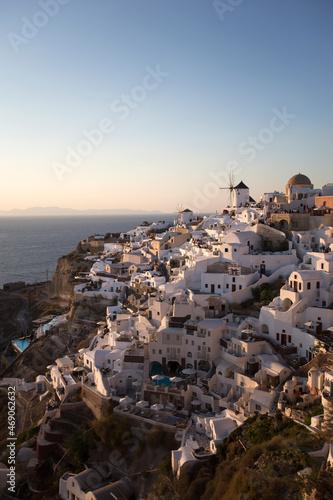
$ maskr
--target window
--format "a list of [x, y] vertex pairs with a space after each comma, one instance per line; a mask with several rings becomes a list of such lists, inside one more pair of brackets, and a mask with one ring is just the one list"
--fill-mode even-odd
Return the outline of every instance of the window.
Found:
[[308, 282], [307, 285], [307, 290], [310, 290], [311, 288], [311, 282]]
[[162, 355], [162, 351], [163, 350], [159, 349], [159, 354]]
[[226, 284], [226, 288], [228, 289], [229, 288], [229, 284]]
[[191, 344], [193, 347], [194, 345], [194, 341], [192, 339]]
[[291, 343], [291, 335], [288, 335], [288, 343]]
[[188, 352], [187, 355], [188, 358], [192, 358], [192, 353], [190, 352]]
[[300, 281], [299, 286], [299, 291], [303, 290], [302, 289], [302, 284]]
[[205, 288], [208, 288], [208, 284], [205, 284]]
[[188, 339], [186, 339], [185, 343], [188, 344]]
[[225, 249], [226, 254], [229, 250], [228, 248], [225, 248]]
[[198, 348], [198, 351], [201, 351], [201, 346], [199, 344]]
[[157, 313], [158, 317], [160, 314], [159, 310]]
[[239, 290], [243, 289], [242, 288], [242, 285], [239, 285]]
[[217, 285], [218, 287], [219, 290], [221, 287], [221, 285], [220, 284]]
[[276, 340], [279, 341], [279, 333], [276, 333]]
[[294, 277], [294, 280], [297, 280], [297, 275], [295, 273]]
[[324, 263], [321, 263], [321, 268], [323, 271], [324, 267]]
[[209, 338], [211, 336], [211, 332], [209, 331], [207, 333]]
[[261, 405], [256, 404], [255, 407], [255, 409], [261, 411]]
[[[302, 343], [301, 344], [300, 342], [299, 347], [302, 348]], [[309, 374], [311, 375], [310, 371]]]
[[209, 346], [208, 348], [208, 352], [210, 353], [211, 352], [211, 348]]
[[237, 252], [237, 250], [238, 249], [234, 248], [234, 252]]
[[176, 335], [176, 340], [179, 341], [180, 336], [178, 335]]
[[[155, 349], [154, 350], [153, 348], [152, 353], [155, 354]], [[109, 361], [109, 360], [108, 359], [108, 361]]]
[[321, 288], [320, 287], [320, 283], [321, 282], [317, 281], [316, 286], [317, 289]]
[[234, 284], [235, 282], [235, 278], [233, 276], [232, 281]]

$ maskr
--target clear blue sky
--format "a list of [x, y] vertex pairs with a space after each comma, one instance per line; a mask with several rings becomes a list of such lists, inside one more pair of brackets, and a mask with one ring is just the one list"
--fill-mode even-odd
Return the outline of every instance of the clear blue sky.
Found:
[[[299, 171], [309, 176], [316, 187], [332, 181], [333, 133], [332, 119], [333, 49], [333, 2], [326, 0], [220, 0], [220, 7], [209, 0], [2, 0], [0, 7], [1, 60], [0, 87], [1, 115], [0, 135], [2, 180], [0, 191], [0, 209], [23, 208], [36, 205], [81, 208], [126, 208], [171, 211], [180, 203], [205, 212], [220, 209], [226, 203], [226, 193], [218, 190], [211, 174], [223, 184], [228, 163], [233, 160], [237, 181], [243, 180], [250, 188], [252, 196], [256, 199], [265, 191], [283, 190], [288, 178]], [[101, 122], [108, 128], [93, 137], [97, 145], [87, 144], [84, 130], [88, 132], [100, 126]], [[66, 159], [68, 148], [77, 153], [80, 141], [83, 148], [73, 167], [73, 158]], [[273, 118], [284, 111], [285, 118], [281, 121]], [[161, 76], [149, 76], [159, 69]]]

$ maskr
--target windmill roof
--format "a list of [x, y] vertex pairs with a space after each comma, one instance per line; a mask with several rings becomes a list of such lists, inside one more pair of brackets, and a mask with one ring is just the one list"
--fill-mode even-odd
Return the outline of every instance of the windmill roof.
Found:
[[242, 180], [238, 185], [235, 186], [235, 189], [249, 189], [244, 183]]
[[193, 212], [191, 210], [187, 209], [186, 209], [182, 211], [182, 213], [187, 212]]
[[255, 203], [257, 202], [250, 196], [249, 199], [250, 202]]

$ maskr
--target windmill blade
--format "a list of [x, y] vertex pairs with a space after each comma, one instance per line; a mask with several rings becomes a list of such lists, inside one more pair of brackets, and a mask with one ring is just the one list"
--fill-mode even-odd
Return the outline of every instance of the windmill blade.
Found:
[[180, 214], [179, 215], [180, 217], [180, 215], [184, 209], [182, 204], [178, 204], [180, 205], [177, 205], [176, 209], [176, 213]]
[[220, 189], [229, 191], [228, 196], [229, 204], [231, 207], [232, 203], [232, 194], [235, 188], [235, 176], [233, 171], [231, 169], [229, 172], [229, 185], [224, 187], [220, 187]]

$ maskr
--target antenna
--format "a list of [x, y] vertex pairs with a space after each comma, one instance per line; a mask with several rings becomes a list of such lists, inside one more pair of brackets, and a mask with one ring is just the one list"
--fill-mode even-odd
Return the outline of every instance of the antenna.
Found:
[[229, 198], [228, 196], [229, 201], [229, 205], [231, 208], [232, 204], [232, 194], [235, 188], [235, 178], [234, 173], [235, 172], [231, 171], [229, 173], [229, 186], [227, 187], [221, 187], [220, 189], [229, 191]]

